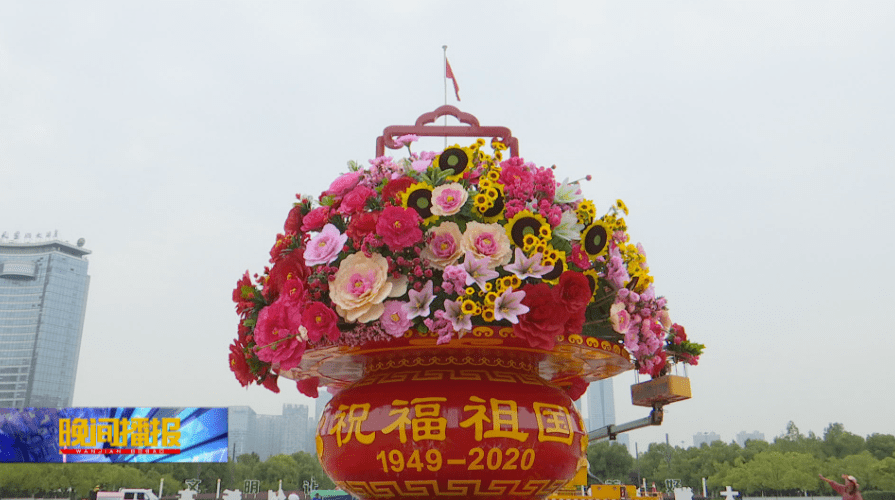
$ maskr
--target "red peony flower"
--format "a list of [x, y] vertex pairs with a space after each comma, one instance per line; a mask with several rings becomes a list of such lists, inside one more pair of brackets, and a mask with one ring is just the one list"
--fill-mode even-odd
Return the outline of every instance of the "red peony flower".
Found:
[[277, 300], [260, 311], [254, 333], [255, 337], [257, 355], [260, 360], [271, 363], [278, 363], [281, 369], [288, 370], [298, 365], [304, 352], [306, 344], [305, 340], [299, 337], [299, 328], [301, 324], [301, 314], [297, 303], [290, 300], [290, 296], [284, 295]]
[[313, 209], [307, 214], [304, 217], [301, 224], [301, 230], [305, 232], [321, 230], [329, 220], [330, 216], [330, 207], [322, 206]]
[[235, 340], [230, 346], [229, 362], [231, 371], [233, 372], [237, 379], [243, 387], [247, 386], [255, 380], [255, 376], [251, 373], [250, 368], [247, 362], [243, 344], [239, 340]]
[[375, 196], [376, 192], [371, 188], [364, 186], [358, 186], [345, 195], [341, 202], [338, 212], [344, 215], [352, 215], [363, 211], [366, 202], [370, 197]]
[[280, 391], [277, 384], [278, 375], [272, 374], [268, 374], [264, 379], [261, 384], [262, 385], [269, 390], [275, 393], [279, 393]]
[[573, 271], [566, 271], [561, 274], [555, 289], [558, 300], [571, 314], [585, 309], [591, 298], [592, 294], [589, 281], [585, 275], [581, 273]]
[[286, 281], [292, 279], [298, 280], [305, 283], [310, 273], [304, 262], [302, 251], [296, 249], [286, 255], [280, 260], [274, 264], [273, 268], [269, 271], [267, 280], [264, 286], [263, 291], [264, 297], [269, 301], [275, 301], [280, 294], [281, 289]]
[[556, 337], [564, 333], [569, 316], [568, 312], [557, 300], [553, 289], [544, 282], [532, 285], [526, 285], [522, 289], [526, 294], [521, 303], [529, 308], [529, 312], [518, 317], [519, 321], [513, 328], [515, 336], [527, 340], [530, 346], [547, 350], [551, 350], [555, 345]]
[[565, 325], [564, 332], [568, 334], [577, 333], [581, 333], [585, 319], [586, 308], [592, 296], [591, 292], [590, 283], [585, 275], [581, 273], [572, 271], [564, 271], [560, 277], [557, 285], [554, 289], [558, 300], [570, 315]]
[[317, 398], [319, 394], [318, 395], [318, 390], [319, 378], [317, 377], [310, 378], [304, 379], [297, 381], [297, 387], [300, 393], [312, 398]]
[[381, 194], [383, 203], [390, 203], [397, 206], [401, 204], [400, 196], [398, 196], [416, 181], [409, 177], [400, 177], [400, 178], [389, 181], [383, 189]]
[[367, 235], [375, 232], [380, 213], [378, 212], [361, 212], [353, 216], [347, 227], [346, 233], [358, 247], [360, 243]]
[[652, 378], [656, 378], [665, 374], [665, 370], [667, 366], [667, 353], [663, 350], [649, 360], [651, 364], [648, 371]]
[[589, 385], [582, 377], [577, 377], [571, 381], [571, 386], [563, 388], [565, 391], [573, 401], [577, 401], [585, 392]]
[[232, 295], [232, 299], [236, 304], [236, 311], [241, 317], [253, 308], [254, 304], [253, 300], [255, 295], [256, 290], [252, 283], [247, 270], [242, 278], [237, 283]]
[[300, 204], [294, 206], [290, 211], [284, 224], [284, 231], [288, 234], [296, 234], [300, 230], [303, 220], [302, 207]]
[[307, 329], [309, 341], [317, 342], [325, 335], [331, 341], [336, 341], [341, 333], [337, 327], [338, 317], [335, 311], [320, 302], [311, 302], [305, 309], [302, 315], [302, 325]]
[[377, 232], [391, 251], [400, 251], [422, 241], [423, 233], [419, 226], [421, 219], [415, 210], [408, 208], [389, 206], [382, 211], [376, 226]]

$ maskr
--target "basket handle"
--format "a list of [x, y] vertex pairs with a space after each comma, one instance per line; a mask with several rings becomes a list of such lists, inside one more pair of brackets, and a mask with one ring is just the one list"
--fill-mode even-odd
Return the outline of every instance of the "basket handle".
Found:
[[[444, 105], [431, 112], [425, 113], [419, 117], [414, 125], [393, 125], [385, 128], [382, 135], [376, 139], [376, 158], [384, 155], [386, 146], [390, 149], [399, 149], [404, 146], [396, 142], [395, 138], [403, 135], [412, 134], [430, 137], [492, 137], [492, 142], [499, 142], [505, 145], [510, 151], [510, 157], [518, 157], [518, 140], [514, 138], [507, 127], [497, 126], [480, 126], [478, 119], [469, 113], [465, 113], [450, 105]], [[435, 125], [427, 126], [428, 123], [434, 123], [438, 118], [449, 115], [455, 117], [462, 123], [467, 125], [457, 126], [439, 126]]]

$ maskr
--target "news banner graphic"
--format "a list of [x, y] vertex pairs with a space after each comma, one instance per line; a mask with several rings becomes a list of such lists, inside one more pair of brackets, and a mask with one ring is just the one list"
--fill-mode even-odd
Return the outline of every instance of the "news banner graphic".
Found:
[[18, 409], [0, 408], [0, 463], [90, 462], [95, 463], [195, 462], [226, 462], [228, 450], [227, 408], [166, 408], [146, 407], [134, 408], [122, 407], [118, 408], [32, 408]]

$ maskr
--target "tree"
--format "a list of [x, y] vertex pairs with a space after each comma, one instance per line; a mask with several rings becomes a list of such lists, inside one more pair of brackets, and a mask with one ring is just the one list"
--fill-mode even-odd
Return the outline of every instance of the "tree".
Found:
[[825, 430], [823, 441], [823, 451], [829, 457], [843, 458], [849, 455], [854, 455], [859, 453], [865, 449], [865, 442], [863, 437], [847, 432], [842, 423], [831, 423]]
[[590, 473], [596, 477], [604, 481], [608, 479], [619, 480], [623, 482], [628, 482], [634, 465], [634, 459], [630, 454], [626, 446], [607, 442], [599, 442], [588, 447], [587, 454], [587, 458], [590, 465]]
[[895, 456], [895, 436], [888, 434], [884, 434], [874, 433], [865, 439], [866, 448], [873, 456], [879, 460], [884, 460], [885, 458]]

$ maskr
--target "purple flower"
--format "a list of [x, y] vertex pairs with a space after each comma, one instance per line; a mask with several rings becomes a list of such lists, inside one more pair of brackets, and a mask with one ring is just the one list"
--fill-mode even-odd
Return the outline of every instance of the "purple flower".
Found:
[[412, 319], [418, 317], [426, 317], [430, 315], [430, 311], [429, 307], [436, 297], [433, 294], [433, 282], [429, 279], [420, 291], [409, 289], [408, 294], [410, 301], [403, 305], [403, 309], [406, 314], [408, 319]]
[[552, 269], [550, 266], [544, 266], [540, 264], [542, 253], [535, 253], [532, 257], [527, 258], [522, 250], [518, 246], [515, 250], [515, 259], [512, 264], [504, 266], [504, 270], [512, 272], [521, 280], [530, 277], [539, 278]]
[[326, 224], [320, 233], [309, 241], [303, 255], [306, 265], [310, 265], [328, 264], [335, 261], [347, 240], [347, 235], [341, 234], [334, 224]]
[[518, 323], [518, 316], [528, 312], [530, 308], [520, 303], [525, 296], [525, 291], [520, 291], [514, 292], [512, 288], [508, 288], [501, 294], [497, 297], [494, 303], [494, 316], [496, 320], [507, 320], [514, 324]]
[[490, 259], [487, 257], [480, 259], [476, 259], [474, 255], [471, 251], [466, 251], [464, 262], [462, 267], [466, 274], [466, 285], [470, 285], [474, 283], [478, 284], [481, 290], [486, 290], [486, 282], [499, 276], [499, 273], [489, 268]]
[[461, 334], [472, 329], [471, 316], [463, 313], [461, 303], [460, 301], [445, 300], [444, 306], [445, 306], [443, 317], [450, 321], [455, 331]]

